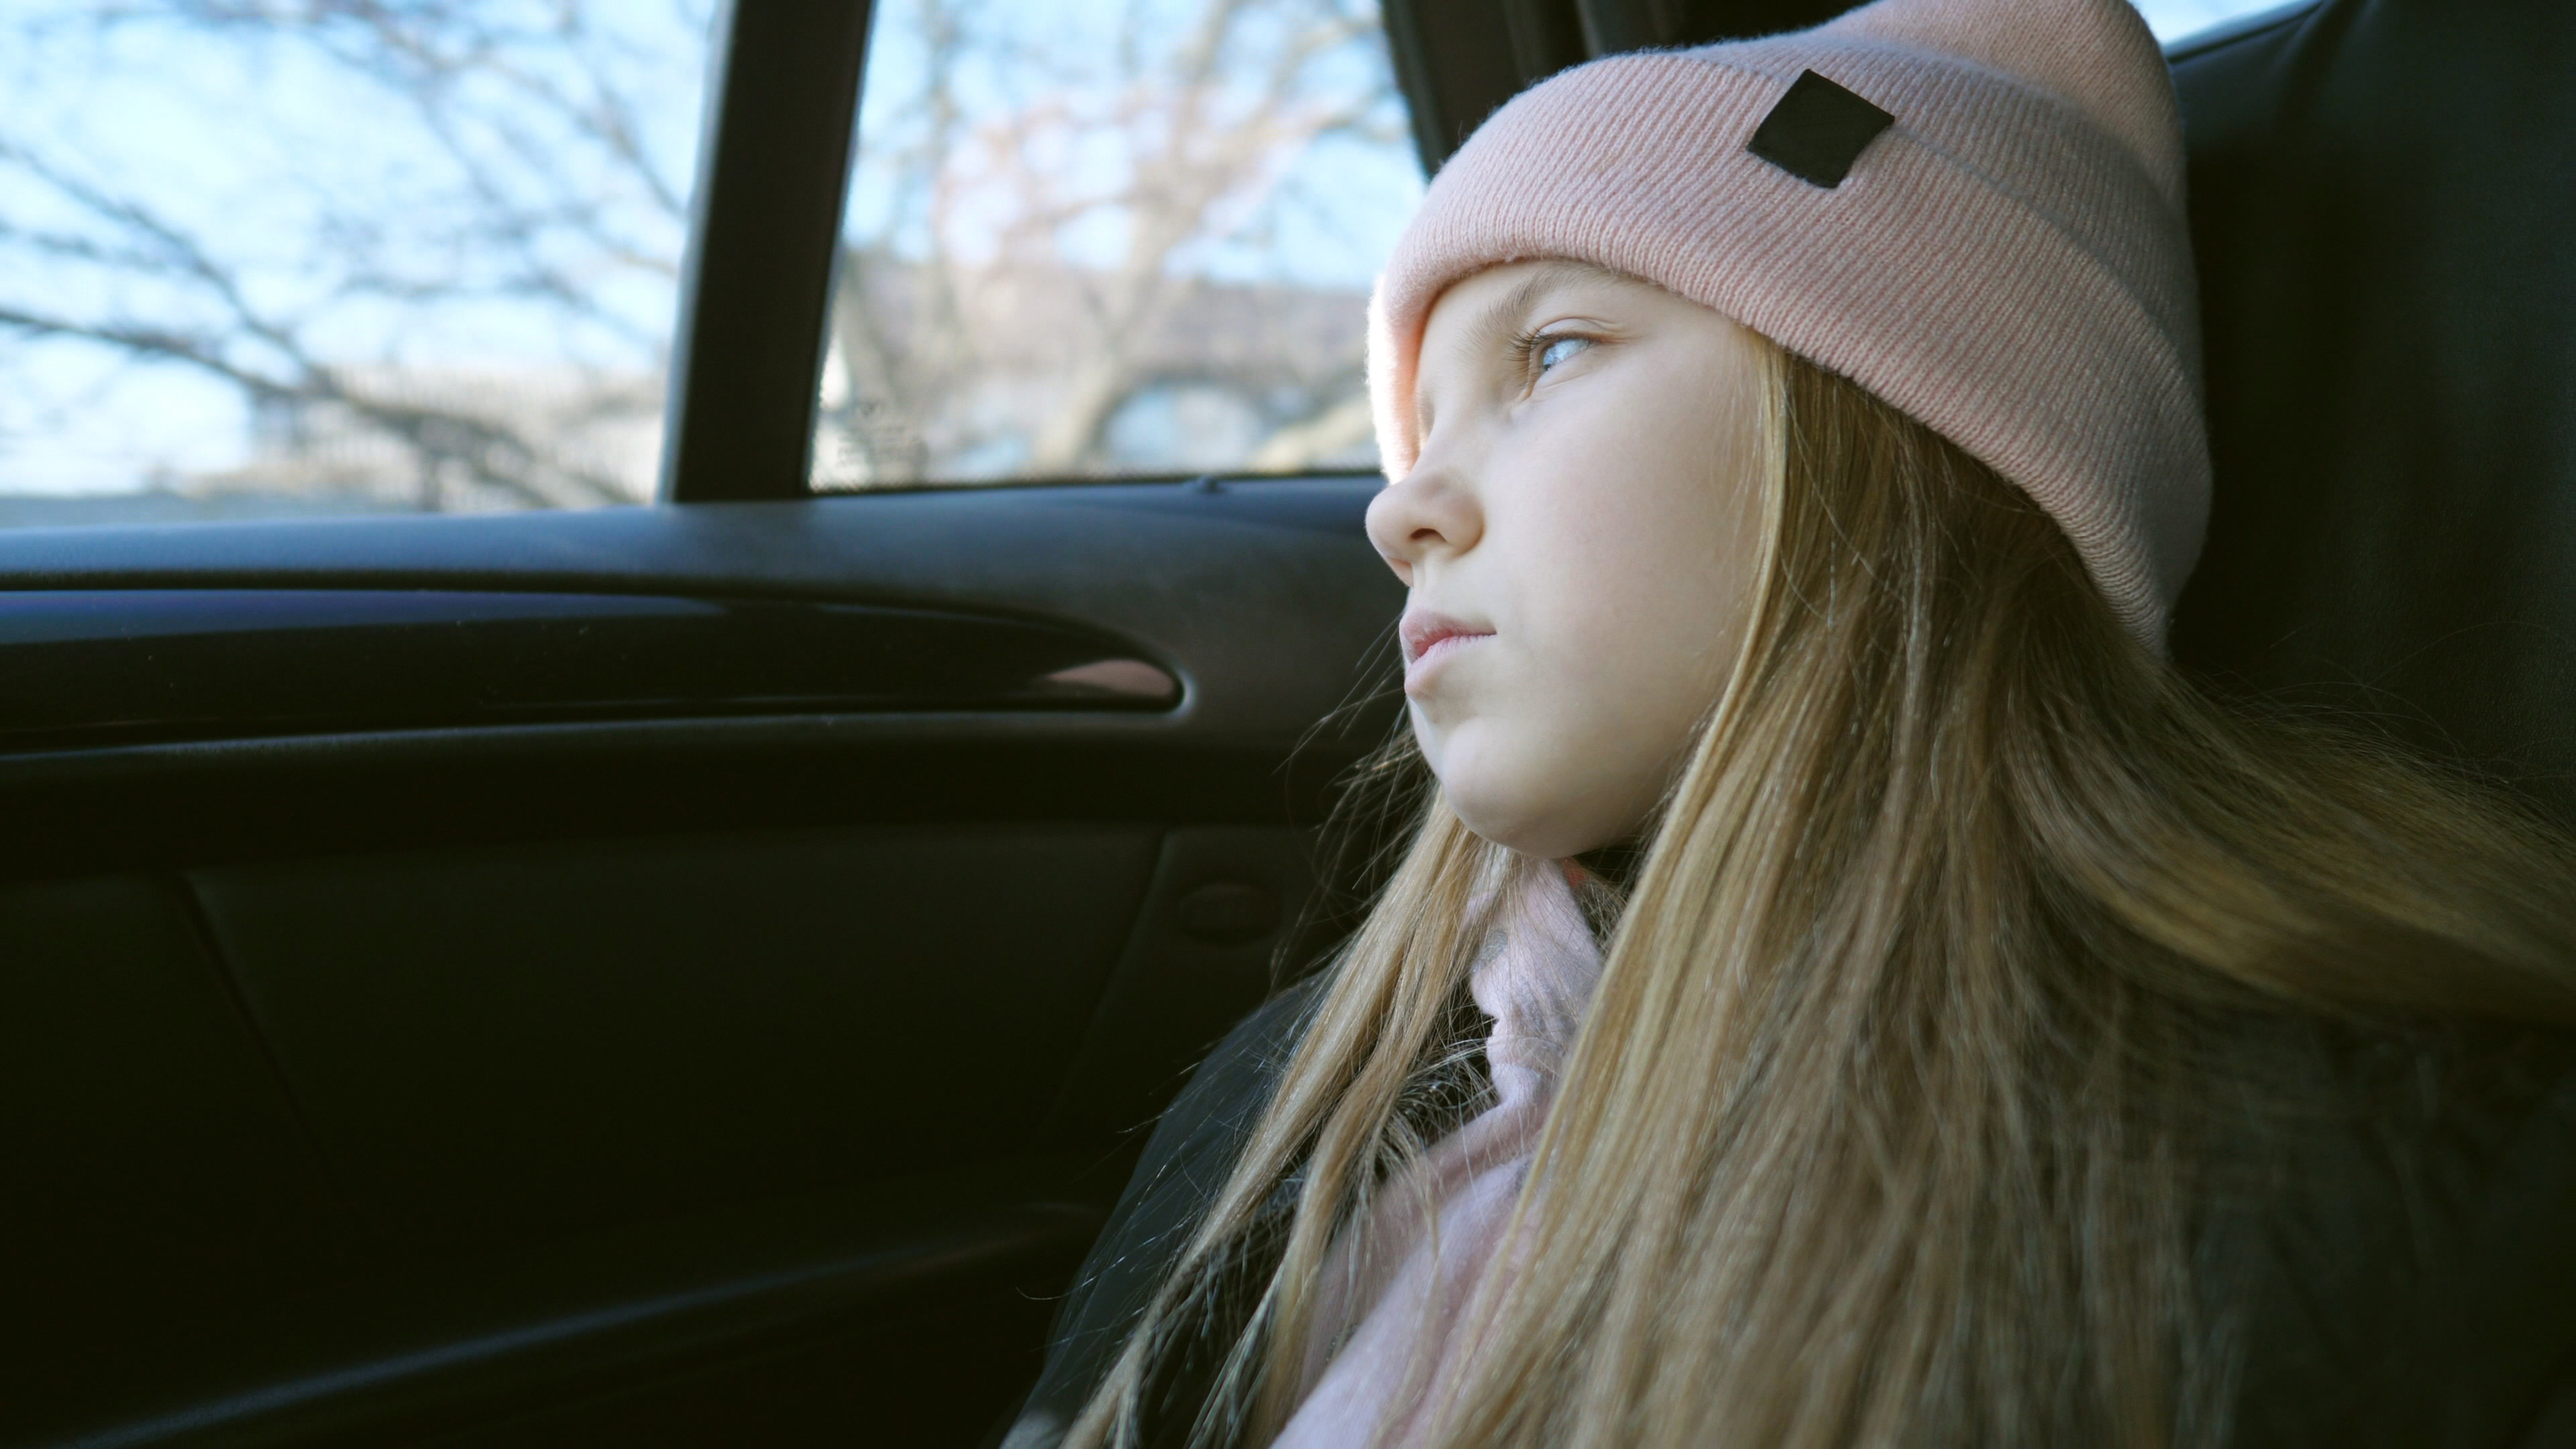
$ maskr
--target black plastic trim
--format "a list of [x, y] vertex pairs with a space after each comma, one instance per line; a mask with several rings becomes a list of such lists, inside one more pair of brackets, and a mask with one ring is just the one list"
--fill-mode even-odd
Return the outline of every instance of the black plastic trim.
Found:
[[142, 1449], [146, 1446], [351, 1443], [355, 1434], [436, 1431], [509, 1410], [517, 1401], [543, 1402], [856, 1326], [896, 1328], [961, 1295], [1010, 1302], [1057, 1288], [1099, 1226], [1101, 1207], [1053, 1192], [1064, 1168], [1014, 1163], [923, 1178], [897, 1180], [485, 1256], [448, 1260], [291, 1299], [207, 1334], [201, 1325], [174, 1325], [128, 1346], [117, 1362], [59, 1366], [34, 1404], [21, 1399], [0, 1439], [10, 1449]]
[[2220, 22], [2180, 37], [2164, 47], [2169, 64], [2181, 63], [2263, 32], [2296, 22], [2318, 8], [2323, 0], [2291, 0], [2287, 3]]
[[171, 588], [423, 589], [666, 595], [872, 604], [1059, 622], [1124, 639], [1184, 680], [1189, 697], [1167, 720], [1189, 735], [1293, 741], [1358, 683], [1364, 653], [1383, 661], [1403, 591], [1362, 536], [1363, 511], [1383, 480], [1358, 476], [1223, 484], [1214, 491], [1173, 484], [1113, 484], [855, 495], [791, 502], [117, 528], [0, 530], [0, 591]]
[[[1538, 45], [1563, 46], [1570, 37], [1562, 15], [1546, 13], [1570, 7], [1547, 0], [1385, 0], [1383, 13], [1398, 83], [1408, 104], [1417, 151], [1426, 173], [1434, 173], [1490, 113], [1539, 76], [1585, 57], [1581, 53], [1541, 55]], [[1520, 50], [1547, 68], [1534, 74], [1525, 71]], [[1516, 27], [1510, 12], [1515, 7], [1529, 12]]]
[[1028, 626], [1040, 637], [1110, 640], [1183, 684], [1171, 708], [844, 709], [481, 722], [0, 750], [0, 879], [575, 836], [903, 821], [1111, 819], [1244, 824], [1314, 820], [1332, 779], [1396, 723], [1391, 632], [1403, 591], [1362, 537], [1362, 515], [1380, 480], [1353, 476], [1192, 486], [1120, 484], [863, 495], [796, 502], [149, 527], [0, 530], [0, 638], [18, 600], [49, 591], [390, 591], [737, 601], [921, 612]]
[[662, 496], [672, 501], [785, 499], [807, 496], [817, 388], [872, 7], [868, 0], [734, 0], [723, 8], [716, 31], [720, 84], [711, 87], [671, 371]]
[[682, 718], [714, 715], [1041, 709], [1170, 709], [1181, 701], [1178, 681], [1129, 646], [1096, 632], [1036, 621], [871, 605], [637, 595], [330, 589], [28, 591], [6, 596], [0, 630], [0, 751], [112, 743], [619, 718]]
[[1811, 26], [1851, 8], [1850, 0], [1385, 0], [1384, 14], [1399, 85], [1411, 110], [1416, 146], [1426, 171], [1435, 172], [1484, 119], [1522, 89], [1568, 66], [1602, 55], [1658, 46], [1690, 46]]

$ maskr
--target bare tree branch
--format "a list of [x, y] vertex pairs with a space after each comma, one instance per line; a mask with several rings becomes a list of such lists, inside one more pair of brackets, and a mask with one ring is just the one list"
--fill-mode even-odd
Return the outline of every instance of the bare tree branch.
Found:
[[[32, 145], [0, 117], [0, 169], [37, 189], [57, 216], [41, 225], [0, 213], [0, 278], [12, 256], [115, 283], [149, 282], [167, 315], [87, 311], [70, 299], [0, 292], [0, 327], [22, 339], [72, 339], [220, 380], [260, 405], [316, 411], [410, 451], [421, 477], [452, 476], [532, 506], [634, 500], [637, 487], [558, 447], [556, 429], [653, 414], [655, 388], [625, 382], [562, 399], [542, 414], [443, 401], [439, 388], [388, 384], [400, 370], [354, 366], [317, 344], [343, 309], [376, 301], [422, 317], [489, 302], [521, 306], [554, 327], [579, 326], [633, 355], [638, 373], [657, 367], [668, 346], [664, 320], [607, 303], [602, 281], [619, 274], [667, 283], [676, 277], [686, 198], [645, 136], [644, 109], [661, 98], [635, 89], [638, 65], [658, 59], [591, 21], [590, 0], [559, 0], [531, 24], [524, 9], [476, 0], [122, 0], [87, 10], [99, 31], [150, 25], [261, 44], [295, 45], [399, 99], [462, 189], [408, 214], [388, 212], [380, 198], [318, 196], [308, 239], [316, 262], [283, 290], [225, 244]], [[683, 2], [678, 36], [702, 29]]]
[[[877, 25], [899, 28], [916, 76], [870, 75], [872, 126], [861, 157], [869, 217], [846, 240], [825, 391], [826, 467], [860, 480], [915, 481], [955, 468], [1061, 474], [1110, 467], [1128, 408], [1150, 395], [1226, 395], [1259, 415], [1244, 446], [1264, 466], [1298, 466], [1351, 449], [1358, 356], [1354, 298], [1202, 275], [1211, 248], [1276, 252], [1290, 224], [1312, 233], [1338, 212], [1291, 163], [1316, 144], [1406, 147], [1368, 0], [1201, 0], [1179, 7], [1129, 0], [1094, 44], [1065, 45], [1021, 8], [964, 0], [883, 0]], [[142, 26], [311, 58], [390, 102], [366, 124], [402, 127], [423, 179], [346, 196], [300, 176], [302, 264], [249, 254], [235, 234], [199, 229], [53, 152], [0, 116], [0, 180], [22, 178], [48, 205], [0, 218], [0, 333], [74, 341], [220, 381], [261, 407], [398, 443], [424, 480], [452, 477], [524, 504], [632, 498], [632, 487], [563, 440], [653, 414], [644, 378], [667, 353], [663, 318], [636, 310], [631, 289], [675, 279], [688, 202], [652, 76], [671, 74], [667, 56], [638, 49], [633, 11], [577, 0], [102, 0], [85, 11], [99, 32]], [[431, 319], [497, 306], [629, 362], [623, 374], [558, 367], [545, 406], [501, 406], [400, 364], [350, 356], [340, 320], [355, 313]], [[102, 280], [83, 300], [7, 289], [13, 259]], [[1305, 327], [1292, 347], [1261, 333], [1338, 307], [1350, 319]]]

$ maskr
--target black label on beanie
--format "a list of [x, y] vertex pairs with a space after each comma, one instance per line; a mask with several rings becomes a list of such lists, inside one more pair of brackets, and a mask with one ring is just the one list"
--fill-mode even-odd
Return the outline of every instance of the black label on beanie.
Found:
[[1811, 69], [1798, 78], [1752, 134], [1747, 150], [1813, 185], [1835, 188], [1848, 174], [1855, 159], [1894, 119], [1889, 113]]

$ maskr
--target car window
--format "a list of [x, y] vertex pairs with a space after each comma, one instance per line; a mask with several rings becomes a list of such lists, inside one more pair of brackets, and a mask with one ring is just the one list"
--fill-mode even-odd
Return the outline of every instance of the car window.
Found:
[[[458, 0], [433, 6], [266, 6], [217, 0], [17, 0], [0, 15], [0, 526], [353, 512], [489, 510], [642, 501], [653, 492], [712, 0]], [[1421, 177], [1371, 0], [883, 0], [872, 39], [827, 352], [820, 366], [812, 480], [826, 490], [1055, 478], [1366, 468], [1374, 462], [1361, 386], [1362, 306], [1369, 281], [1420, 194]], [[2167, 40], [2273, 4], [2269, 0], [2140, 0]]]
[[1423, 181], [1375, 5], [1365, 0], [883, 0], [872, 37], [818, 408], [812, 482], [823, 491], [1037, 479], [1374, 467], [1375, 456], [1362, 384], [1364, 302], [1370, 282], [1419, 198]]
[[709, 0], [451, 0], [435, 5], [268, 5], [219, 0], [11, 0], [0, 17], [0, 349], [0, 525], [313, 513], [568, 507], [648, 499], [658, 470], [666, 367], [707, 58]]

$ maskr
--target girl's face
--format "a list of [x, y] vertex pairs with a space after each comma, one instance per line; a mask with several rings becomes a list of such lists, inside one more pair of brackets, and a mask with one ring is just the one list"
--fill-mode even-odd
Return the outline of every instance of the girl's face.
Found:
[[1761, 529], [1761, 390], [1766, 384], [1766, 343], [1715, 312], [1643, 282], [1579, 264], [1545, 260], [1494, 267], [1449, 288], [1428, 317], [1414, 402], [1423, 450], [1415, 467], [1371, 503], [1369, 537], [1411, 591], [1401, 630], [1411, 721], [1450, 807], [1480, 836], [1531, 856], [1565, 858], [1639, 830], [1680, 766], [1697, 726], [1722, 693], [1749, 613]]

